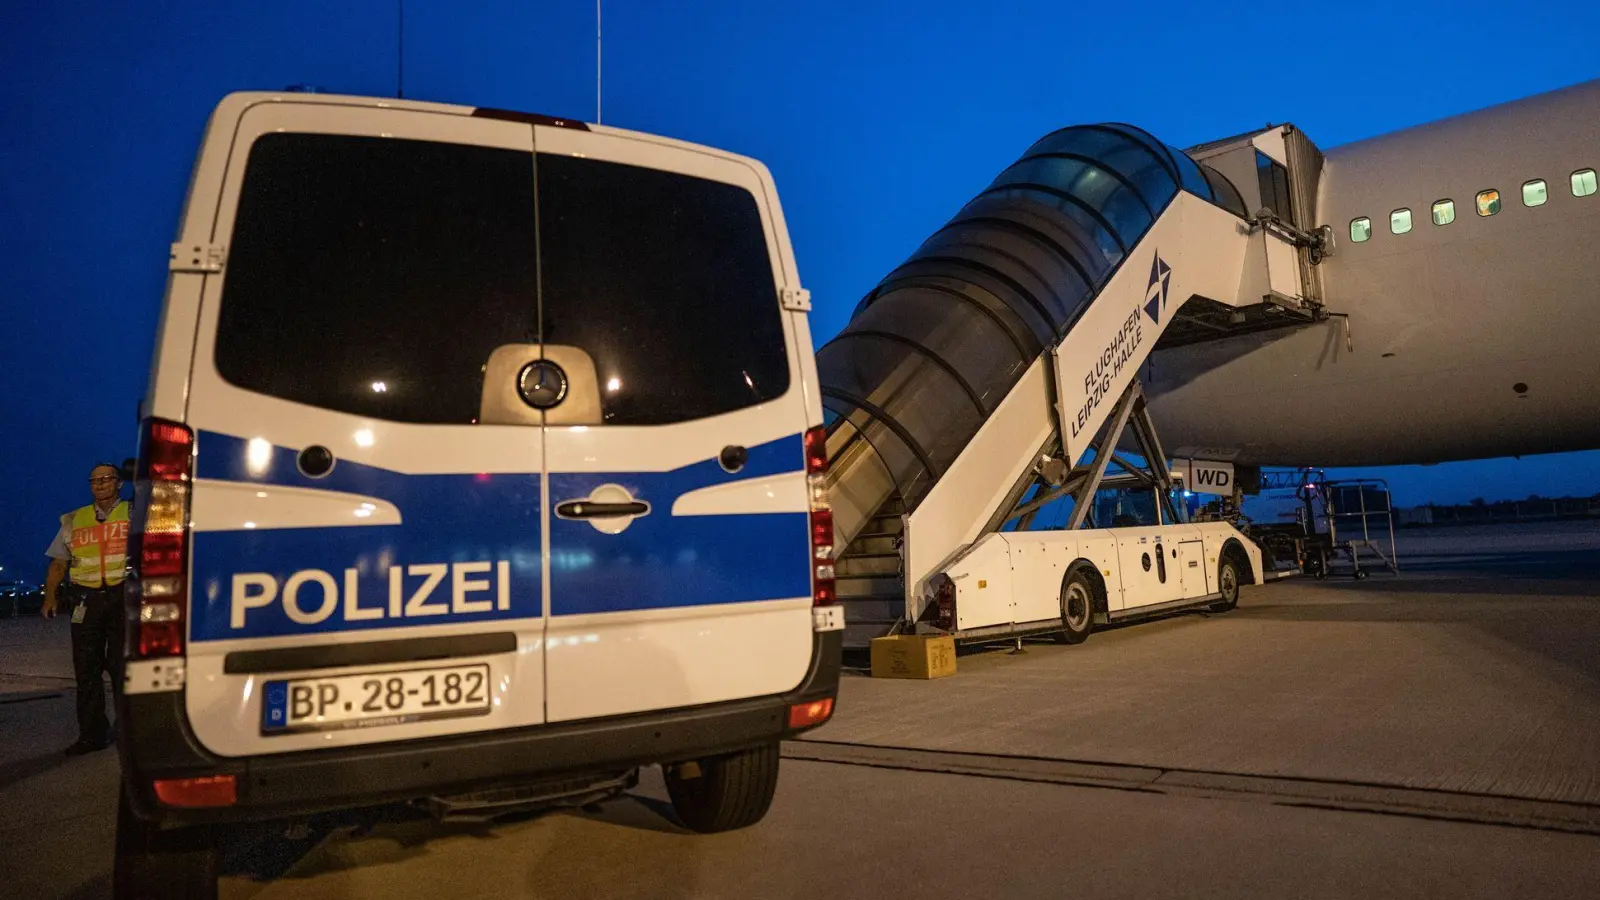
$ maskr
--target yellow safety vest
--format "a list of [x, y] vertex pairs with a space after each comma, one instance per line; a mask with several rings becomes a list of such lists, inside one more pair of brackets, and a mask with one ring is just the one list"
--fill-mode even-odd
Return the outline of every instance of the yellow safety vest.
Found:
[[87, 588], [97, 588], [120, 585], [125, 578], [126, 552], [129, 529], [129, 507], [125, 501], [119, 501], [102, 523], [97, 518], [94, 504], [80, 508], [70, 515], [70, 550], [71, 554], [70, 579], [72, 584]]

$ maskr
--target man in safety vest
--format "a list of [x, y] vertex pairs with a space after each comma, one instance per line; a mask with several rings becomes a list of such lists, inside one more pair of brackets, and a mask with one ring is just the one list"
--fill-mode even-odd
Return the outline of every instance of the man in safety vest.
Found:
[[70, 613], [72, 650], [77, 692], [78, 740], [65, 751], [72, 756], [101, 750], [111, 745], [113, 734], [107, 714], [102, 672], [110, 677], [114, 692], [121, 689], [123, 646], [123, 587], [129, 526], [129, 506], [120, 496], [122, 483], [118, 468], [102, 463], [92, 468], [89, 480], [94, 502], [61, 517], [61, 528], [46, 554], [52, 559], [47, 576], [42, 614], [47, 618], [55, 617], [59, 603], [58, 593], [64, 580], [70, 581], [64, 596]]

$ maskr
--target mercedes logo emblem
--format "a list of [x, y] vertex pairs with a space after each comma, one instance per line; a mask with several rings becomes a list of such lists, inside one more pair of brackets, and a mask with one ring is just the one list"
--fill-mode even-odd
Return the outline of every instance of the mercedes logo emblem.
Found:
[[545, 410], [559, 405], [567, 397], [569, 386], [568, 377], [561, 367], [549, 360], [540, 360], [528, 364], [519, 372], [518, 383], [519, 394], [528, 405], [536, 409]]

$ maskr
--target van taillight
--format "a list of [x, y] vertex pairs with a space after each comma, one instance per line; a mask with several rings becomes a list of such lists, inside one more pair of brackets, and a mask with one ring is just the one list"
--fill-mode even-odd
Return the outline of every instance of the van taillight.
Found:
[[828, 501], [825, 482], [827, 470], [826, 427], [818, 426], [805, 431], [804, 447], [809, 506], [809, 520], [812, 563], [813, 600], [816, 607], [837, 603], [833, 552], [834, 531], [832, 511]]
[[186, 426], [158, 419], [146, 419], [142, 427], [137, 463], [132, 531], [129, 557], [134, 570], [128, 582], [128, 604], [135, 614], [136, 640], [130, 643], [136, 659], [181, 656], [184, 651], [187, 598], [187, 565], [189, 526], [189, 500], [194, 454], [194, 435]]
[[231, 806], [237, 802], [237, 777], [233, 774], [198, 777], [154, 780], [152, 785], [156, 797], [163, 805], [180, 808], [206, 808]]

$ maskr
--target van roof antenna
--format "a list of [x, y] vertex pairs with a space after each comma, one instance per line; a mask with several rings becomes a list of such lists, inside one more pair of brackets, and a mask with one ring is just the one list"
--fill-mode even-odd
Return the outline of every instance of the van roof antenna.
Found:
[[397, 0], [397, 99], [404, 99], [403, 76], [404, 48], [404, 0]]

